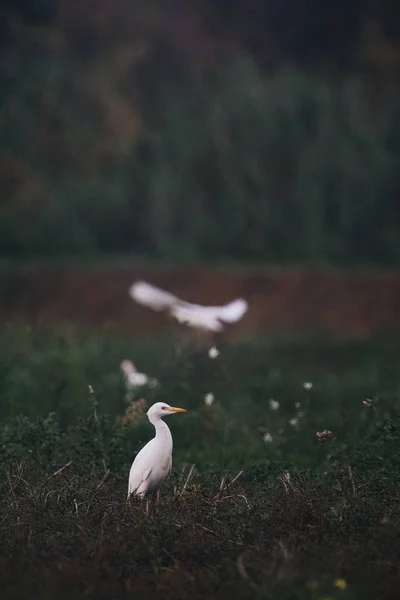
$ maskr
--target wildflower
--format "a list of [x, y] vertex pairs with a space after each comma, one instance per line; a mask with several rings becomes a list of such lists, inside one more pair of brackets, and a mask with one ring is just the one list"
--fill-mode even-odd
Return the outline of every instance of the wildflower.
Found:
[[90, 385], [88, 385], [88, 389], [90, 394], [94, 394], [95, 393], [93, 387]]
[[266, 443], [268, 443], [272, 442], [273, 438], [271, 434], [267, 432], [268, 433], [265, 433], [263, 437], [263, 441]]
[[270, 400], [269, 398], [269, 403], [270, 409], [275, 411], [279, 409], [280, 405], [279, 401], [277, 401], [271, 398]]
[[295, 408], [300, 408], [300, 404], [301, 406], [300, 402], [296, 402], [294, 405]]
[[211, 393], [207, 393], [204, 397], [204, 402], [206, 406], [211, 406], [213, 403], [215, 399], [213, 394]]
[[321, 440], [321, 441], [325, 440], [330, 439], [333, 437], [333, 433], [331, 431], [327, 430], [324, 430], [320, 432], [316, 432], [317, 439]]
[[305, 390], [309, 390], [313, 388], [313, 383], [308, 381], [303, 383], [303, 387]]
[[370, 407], [372, 406], [372, 400], [368, 398], [364, 400], [363, 403], [365, 406]]
[[347, 582], [343, 579], [342, 578], [338, 578], [334, 580], [334, 586], [341, 590], [345, 590], [348, 586]]
[[289, 424], [292, 426], [296, 426], [298, 424], [298, 420], [297, 418], [293, 418], [289, 420]]
[[220, 352], [216, 347], [217, 346], [213, 346], [209, 349], [208, 354], [208, 355], [211, 359], [215, 359], [219, 356]]
[[158, 381], [155, 379], [149, 378], [146, 374], [138, 372], [135, 365], [132, 361], [128, 360], [122, 360], [120, 367], [125, 379], [126, 387], [128, 390], [132, 390], [136, 388], [141, 386], [148, 385], [151, 387], [155, 387], [158, 385]]

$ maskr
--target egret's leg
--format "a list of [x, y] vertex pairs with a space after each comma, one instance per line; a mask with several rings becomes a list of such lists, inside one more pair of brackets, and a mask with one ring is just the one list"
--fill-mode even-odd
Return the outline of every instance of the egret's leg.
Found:
[[158, 490], [156, 495], [157, 499], [157, 503], [159, 503], [160, 499], [160, 491]]

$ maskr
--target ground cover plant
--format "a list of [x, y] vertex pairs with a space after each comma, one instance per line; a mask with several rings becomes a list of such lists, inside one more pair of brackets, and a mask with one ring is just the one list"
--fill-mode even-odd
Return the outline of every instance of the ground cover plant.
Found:
[[[191, 347], [178, 352], [174, 340], [136, 340], [66, 328], [53, 332], [11, 325], [0, 334], [0, 501], [0, 582], [3, 598], [187, 598], [344, 599], [396, 599], [400, 583], [399, 504], [400, 444], [398, 346], [376, 341], [353, 343], [320, 339], [244, 341], [220, 347], [221, 353], [215, 360]], [[144, 414], [146, 407], [159, 400], [188, 408], [188, 413], [169, 419], [174, 441], [174, 466], [172, 476], [162, 488], [159, 502], [154, 502], [148, 514], [140, 501], [126, 502], [128, 470], [135, 454], [154, 433]], [[124, 358], [134, 360], [140, 370], [158, 379], [161, 385], [127, 393], [119, 365]]]

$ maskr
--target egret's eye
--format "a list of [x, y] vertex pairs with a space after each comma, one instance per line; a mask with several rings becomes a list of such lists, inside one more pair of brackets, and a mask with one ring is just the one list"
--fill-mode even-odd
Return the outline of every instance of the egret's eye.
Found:
[[162, 406], [162, 410], [166, 410], [168, 408], [166, 406]]

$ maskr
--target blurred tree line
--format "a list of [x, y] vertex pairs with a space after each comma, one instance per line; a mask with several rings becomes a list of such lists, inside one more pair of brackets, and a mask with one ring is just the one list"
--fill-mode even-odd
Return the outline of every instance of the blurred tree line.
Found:
[[356, 0], [325, 3], [315, 0], [199, 0], [190, 4], [181, 0], [57, 0], [7, 0], [1, 4], [1, 43], [0, 178], [2, 190], [0, 205], [0, 251], [3, 256], [50, 255], [125, 252], [170, 258], [219, 259], [397, 263], [400, 258], [400, 174], [399, 165], [400, 143], [400, 5], [392, 1]]

